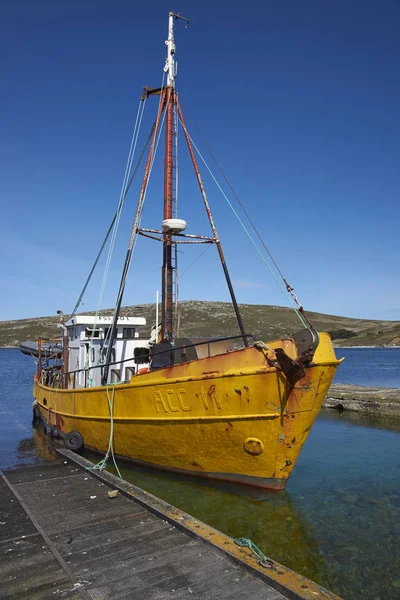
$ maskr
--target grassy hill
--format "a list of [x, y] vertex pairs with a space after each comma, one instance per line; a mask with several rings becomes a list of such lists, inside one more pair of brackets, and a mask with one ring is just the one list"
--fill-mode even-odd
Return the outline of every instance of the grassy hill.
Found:
[[[317, 330], [330, 332], [336, 346], [400, 346], [400, 321], [385, 321], [356, 319], [310, 312], [307, 315]], [[230, 303], [197, 301], [182, 301], [180, 305], [180, 335], [185, 336], [225, 336], [239, 334], [234, 312]], [[275, 306], [242, 304], [241, 311], [246, 330], [257, 338], [266, 341], [293, 333], [302, 326], [292, 309]], [[56, 326], [58, 322], [58, 316], [53, 316], [0, 322], [0, 347], [17, 347], [22, 340], [36, 340], [39, 336], [51, 338], [60, 336], [60, 330]], [[148, 322], [147, 333], [155, 321], [155, 304], [147, 304], [122, 308], [122, 316], [144, 316]], [[101, 314], [112, 314], [112, 311], [103, 310]]]

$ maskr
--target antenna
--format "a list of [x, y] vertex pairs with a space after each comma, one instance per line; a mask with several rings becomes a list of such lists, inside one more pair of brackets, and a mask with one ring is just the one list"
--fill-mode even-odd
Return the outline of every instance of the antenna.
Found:
[[179, 14], [181, 13], [176, 14], [171, 12], [169, 14], [174, 17], [175, 17], [175, 20], [180, 19], [184, 20], [186, 23], [185, 25], [185, 29], [187, 29], [190, 21], [189, 20], [189, 19], [184, 17]]
[[177, 71], [175, 64], [174, 56], [176, 49], [174, 38], [174, 21], [178, 19], [184, 20], [186, 24], [185, 28], [187, 28], [189, 24], [189, 19], [182, 16], [178, 13], [178, 14], [171, 12], [169, 14], [168, 39], [165, 43], [167, 48], [167, 56], [165, 65], [164, 70], [167, 74], [167, 86], [174, 88]]

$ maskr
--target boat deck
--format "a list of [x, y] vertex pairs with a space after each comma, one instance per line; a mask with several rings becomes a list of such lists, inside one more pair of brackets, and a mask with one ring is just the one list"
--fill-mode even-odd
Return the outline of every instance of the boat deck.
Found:
[[[266, 579], [247, 548], [236, 548], [237, 557], [231, 549], [232, 540], [142, 490], [107, 473], [95, 473], [84, 468], [92, 463], [80, 458], [65, 450], [63, 456], [55, 461], [6, 471], [0, 479], [0, 599], [27, 598], [31, 600], [53, 598], [119, 599], [138, 598], [142, 600], [181, 599], [245, 599], [282, 600], [286, 598], [337, 598], [303, 578], [297, 581], [298, 593], [290, 583], [288, 588], [281, 582]], [[107, 492], [118, 487], [121, 493], [117, 498], [110, 499]], [[226, 552], [221, 548], [225, 543], [228, 547]]]

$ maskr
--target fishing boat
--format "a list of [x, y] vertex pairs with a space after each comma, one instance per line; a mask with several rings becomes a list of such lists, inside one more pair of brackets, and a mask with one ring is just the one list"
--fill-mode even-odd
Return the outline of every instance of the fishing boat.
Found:
[[[197, 161], [197, 149], [187, 128], [176, 88], [176, 76], [174, 25], [178, 19], [187, 20], [180, 15], [169, 13], [164, 79], [160, 88], [145, 88], [141, 100], [143, 104], [155, 96], [158, 101], [157, 114], [141, 156], [148, 151], [133, 224], [113, 314], [108, 316], [77, 314], [82, 294], [71, 316], [67, 319], [59, 310], [62, 333], [62, 353], [51, 361], [42, 358], [41, 339], [38, 344], [38, 366], [34, 382], [34, 418], [45, 422], [47, 431], [62, 438], [67, 449], [80, 451], [83, 447], [146, 466], [186, 474], [277, 490], [284, 488], [339, 365], [329, 335], [315, 331], [298, 301], [291, 286], [284, 280], [287, 292], [293, 300], [302, 327], [286, 338], [262, 342], [246, 331]], [[222, 338], [195, 339], [179, 337], [176, 312], [177, 248], [182, 244], [215, 244], [238, 324], [238, 335]], [[143, 333], [147, 320], [137, 316], [122, 316], [121, 309], [127, 277], [136, 243], [140, 235], [160, 242], [162, 248], [161, 315], [157, 316], [150, 336]], [[177, 129], [183, 133], [210, 227], [209, 234], [186, 233], [187, 223], [177, 215]], [[163, 214], [160, 209], [159, 225], [151, 229], [141, 227], [141, 217], [156, 150], [165, 123], [165, 140]], [[84, 292], [110, 233], [114, 234], [132, 177], [132, 166], [126, 174], [118, 208], [82, 293]]]

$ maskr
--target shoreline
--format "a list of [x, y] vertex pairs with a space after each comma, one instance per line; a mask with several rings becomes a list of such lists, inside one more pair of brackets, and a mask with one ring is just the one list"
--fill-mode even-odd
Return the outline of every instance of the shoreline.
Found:
[[392, 417], [400, 419], [400, 388], [394, 388], [372, 387], [358, 385], [334, 383], [329, 389], [322, 405], [324, 408], [335, 409], [341, 411], [350, 411], [357, 412], [373, 416]]
[[390, 345], [370, 346], [365, 346], [367, 345], [361, 346], [337, 346], [333, 345], [335, 350], [346, 349], [400, 349], [400, 346], [394, 345]]

